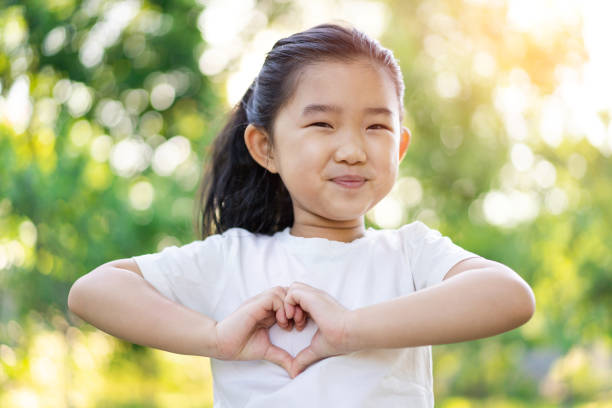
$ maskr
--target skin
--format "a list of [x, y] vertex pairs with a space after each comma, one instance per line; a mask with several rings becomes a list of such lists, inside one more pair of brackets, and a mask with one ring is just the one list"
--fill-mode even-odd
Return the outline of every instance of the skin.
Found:
[[[405, 152], [410, 138], [410, 130], [400, 125], [396, 90], [387, 72], [368, 61], [351, 62], [323, 62], [307, 66], [299, 77], [297, 88], [289, 101], [279, 110], [273, 126], [274, 138], [251, 124], [245, 131], [245, 143], [253, 158], [270, 172], [279, 174], [292, 198], [294, 218], [291, 234], [303, 237], [320, 237], [338, 241], [349, 242], [365, 235], [364, 214], [389, 193], [396, 179], [399, 163]], [[331, 180], [345, 174], [356, 174], [366, 177], [367, 181], [359, 189], [348, 189]], [[315, 111], [304, 115], [305, 108], [313, 104], [339, 107], [338, 111]], [[386, 108], [389, 114], [368, 112], [367, 108]]]

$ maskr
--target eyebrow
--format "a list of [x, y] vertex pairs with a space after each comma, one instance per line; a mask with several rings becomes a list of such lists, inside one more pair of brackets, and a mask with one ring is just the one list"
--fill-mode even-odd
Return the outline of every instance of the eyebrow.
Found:
[[[325, 112], [342, 113], [342, 108], [336, 105], [313, 104], [309, 104], [304, 108], [302, 112], [302, 116], [309, 116], [319, 112], [327, 113]], [[393, 112], [389, 109], [385, 107], [370, 107], [363, 110], [365, 113], [372, 114], [382, 114], [390, 116], [393, 116]]]

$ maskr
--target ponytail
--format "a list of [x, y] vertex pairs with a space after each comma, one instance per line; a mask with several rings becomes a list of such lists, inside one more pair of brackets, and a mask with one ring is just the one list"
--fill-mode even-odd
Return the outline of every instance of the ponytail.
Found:
[[241, 100], [234, 108], [228, 121], [215, 140], [212, 152], [212, 157], [198, 193], [199, 199], [198, 207], [201, 211], [197, 234], [202, 239], [209, 235], [223, 232], [234, 227], [243, 228], [255, 233], [272, 234], [285, 228], [293, 223], [293, 213], [290, 196], [278, 174], [271, 173], [257, 163], [251, 156], [244, 141], [244, 133], [249, 122], [247, 118], [247, 106], [251, 100], [254, 84], [246, 92]]

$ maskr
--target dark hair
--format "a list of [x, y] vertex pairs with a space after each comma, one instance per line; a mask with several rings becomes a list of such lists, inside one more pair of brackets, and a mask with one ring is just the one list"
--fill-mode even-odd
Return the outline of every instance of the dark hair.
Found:
[[290, 98], [296, 88], [298, 75], [309, 64], [330, 60], [351, 62], [364, 57], [388, 70], [396, 88], [401, 122], [403, 115], [403, 101], [404, 85], [401, 71], [391, 51], [383, 47], [375, 40], [353, 27], [334, 24], [322, 24], [277, 41], [267, 56], [259, 73], [240, 101], [232, 110], [230, 118], [214, 142], [212, 156], [198, 192], [196, 227], [202, 227], [197, 233], [201, 239], [209, 235], [223, 232], [233, 227], [240, 227], [255, 233], [272, 234], [293, 224], [293, 210], [290, 196], [279, 175], [268, 172], [251, 157], [244, 142], [244, 131], [249, 123], [265, 131], [273, 141], [273, 124], [278, 111]]

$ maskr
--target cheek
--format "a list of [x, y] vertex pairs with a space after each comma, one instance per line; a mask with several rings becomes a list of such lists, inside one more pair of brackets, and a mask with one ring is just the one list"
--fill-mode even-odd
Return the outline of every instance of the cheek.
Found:
[[289, 142], [279, 146], [278, 155], [278, 162], [281, 167], [280, 171], [284, 172], [288, 177], [292, 177], [297, 176], [302, 178], [307, 177], [313, 177], [317, 172], [321, 170], [321, 163], [324, 159], [325, 153], [325, 146], [317, 142], [317, 140], [312, 138], [307, 141], [301, 138], [296, 137]]
[[373, 155], [376, 159], [377, 165], [382, 168], [393, 169], [396, 173], [399, 162], [399, 151], [397, 143], [393, 139], [389, 137], [390, 138], [383, 138], [379, 139], [379, 143], [372, 144], [371, 150]]
[[386, 195], [390, 191], [394, 184], [398, 173], [399, 157], [399, 153], [397, 147], [391, 139], [378, 145], [378, 149], [375, 154], [377, 158], [376, 163], [378, 178], [378, 186], [381, 193]]
[[279, 174], [290, 194], [293, 197], [307, 193], [314, 187], [315, 183], [318, 179], [320, 172], [313, 160], [313, 156], [307, 152], [299, 153], [293, 154], [285, 154], [277, 160], [279, 167]]

